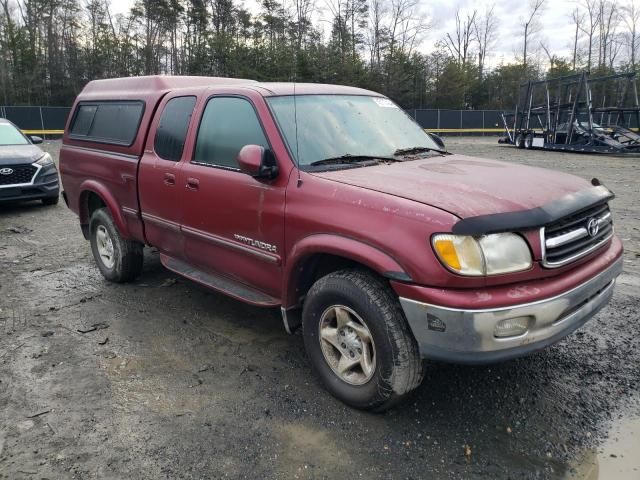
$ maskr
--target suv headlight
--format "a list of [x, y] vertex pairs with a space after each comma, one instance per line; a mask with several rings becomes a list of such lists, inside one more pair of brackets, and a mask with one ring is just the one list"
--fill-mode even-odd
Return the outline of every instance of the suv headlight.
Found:
[[35, 162], [35, 164], [42, 166], [46, 166], [52, 164], [53, 162], [51, 155], [48, 153], [44, 153], [44, 154], [40, 159]]
[[432, 244], [437, 256], [444, 266], [458, 274], [470, 276], [476, 276], [493, 275], [527, 270], [532, 264], [532, 257], [526, 241], [519, 235], [512, 233], [500, 233], [487, 235], [477, 238], [470, 236], [447, 234], [437, 234], [432, 237]]

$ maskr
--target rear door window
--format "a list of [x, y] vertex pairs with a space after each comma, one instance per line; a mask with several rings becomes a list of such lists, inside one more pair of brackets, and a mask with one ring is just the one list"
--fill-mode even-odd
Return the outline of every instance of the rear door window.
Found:
[[167, 102], [162, 113], [155, 137], [154, 146], [156, 154], [163, 159], [173, 161], [179, 161], [182, 156], [185, 141], [196, 100], [196, 96], [186, 96], [173, 98]]
[[255, 111], [251, 103], [245, 99], [237, 97], [214, 97], [208, 101], [199, 127], [193, 159], [194, 163], [205, 164], [235, 169], [239, 168], [236, 157], [243, 146], [251, 144], [260, 145], [268, 149], [269, 145]]
[[130, 146], [134, 141], [137, 135], [140, 122], [144, 109], [144, 104], [140, 101], [119, 101], [115, 102], [101, 102], [81, 103], [77, 109], [70, 130], [70, 136], [75, 139]]

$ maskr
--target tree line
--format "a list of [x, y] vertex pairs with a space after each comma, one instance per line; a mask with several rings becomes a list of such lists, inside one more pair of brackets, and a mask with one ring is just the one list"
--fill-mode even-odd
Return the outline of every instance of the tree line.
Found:
[[[570, 59], [555, 55], [544, 40], [541, 16], [548, 0], [532, 0], [523, 19], [512, 59], [489, 63], [495, 56], [499, 22], [493, 5], [482, 11], [457, 9], [453, 30], [437, 40], [432, 38], [434, 23], [444, 19], [427, 17], [418, 0], [260, 0], [258, 11], [249, 11], [237, 0], [137, 0], [126, 14], [114, 14], [110, 0], [0, 0], [0, 103], [7, 105], [69, 105], [87, 81], [100, 78], [156, 74], [231, 76], [267, 81], [323, 82], [354, 85], [380, 91], [406, 108], [513, 108], [518, 84], [525, 79], [561, 75], [585, 69], [594, 72], [637, 70], [640, 39], [640, 5], [634, 0], [622, 7], [614, 0], [582, 0], [565, 16], [574, 33], [566, 42], [572, 53]], [[424, 53], [426, 40], [434, 45], [430, 53]]]

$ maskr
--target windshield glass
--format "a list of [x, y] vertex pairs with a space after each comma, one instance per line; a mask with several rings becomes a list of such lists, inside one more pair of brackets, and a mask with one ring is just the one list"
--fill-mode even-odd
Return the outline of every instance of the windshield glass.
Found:
[[[317, 161], [346, 155], [357, 156], [390, 157], [399, 149], [409, 149], [417, 147], [439, 150], [439, 148], [423, 130], [402, 110], [387, 98], [355, 95], [300, 95], [295, 98], [297, 114], [294, 109], [294, 96], [271, 97], [267, 99], [292, 153], [301, 167], [307, 166]], [[300, 145], [296, 146], [296, 134], [295, 117], [297, 117], [297, 137]]]
[[0, 146], [17, 145], [26, 145], [29, 143], [25, 137], [11, 124], [0, 123]]

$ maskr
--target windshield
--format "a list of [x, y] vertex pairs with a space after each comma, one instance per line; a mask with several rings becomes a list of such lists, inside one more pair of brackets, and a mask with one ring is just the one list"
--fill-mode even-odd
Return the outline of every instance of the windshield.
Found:
[[[389, 99], [380, 97], [349, 95], [300, 95], [295, 98], [295, 110], [293, 96], [272, 97], [267, 99], [292, 153], [301, 167], [326, 159], [346, 156], [361, 157], [392, 157], [398, 150], [424, 147], [425, 149], [441, 150], [422, 129], [408, 115]], [[296, 116], [297, 118], [297, 138], [299, 143], [296, 147]]]
[[17, 145], [26, 145], [30, 143], [28, 141], [13, 125], [4, 123], [0, 123], [0, 146]]

